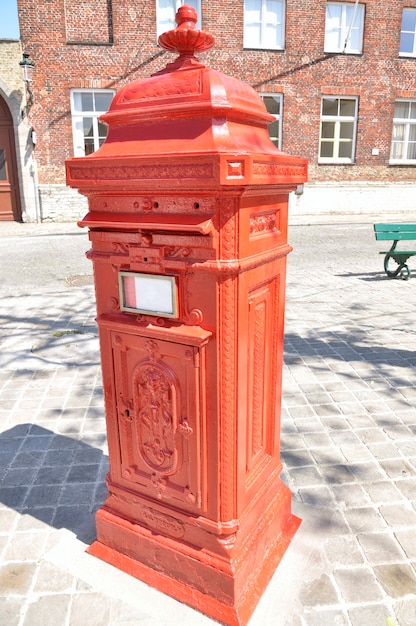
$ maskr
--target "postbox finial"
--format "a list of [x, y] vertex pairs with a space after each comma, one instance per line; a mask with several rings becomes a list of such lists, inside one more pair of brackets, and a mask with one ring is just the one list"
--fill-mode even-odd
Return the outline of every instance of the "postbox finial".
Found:
[[166, 32], [159, 36], [158, 42], [165, 49], [172, 52], [177, 52], [182, 56], [193, 56], [195, 52], [201, 52], [207, 50], [213, 46], [215, 40], [212, 34], [196, 29], [197, 14], [194, 8], [185, 4], [178, 9], [175, 20], [178, 25], [176, 29]]

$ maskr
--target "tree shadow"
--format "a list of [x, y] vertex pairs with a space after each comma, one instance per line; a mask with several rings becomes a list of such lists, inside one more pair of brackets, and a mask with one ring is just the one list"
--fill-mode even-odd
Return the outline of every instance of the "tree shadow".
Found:
[[101, 450], [80, 441], [33, 424], [28, 423], [18, 425], [0, 434], [0, 502], [22, 514], [27, 514], [57, 529], [65, 528], [73, 532], [83, 543], [91, 543], [95, 538], [95, 512], [102, 504], [106, 495], [105, 475], [108, 470], [108, 458]]
[[91, 287], [80, 287], [71, 290], [72, 294], [76, 291], [75, 298], [67, 292], [51, 292], [49, 296], [50, 306], [44, 306], [48, 301], [48, 294], [26, 294], [7, 297], [7, 306], [0, 307], [0, 324], [2, 329], [0, 333], [0, 369], [15, 370], [17, 376], [22, 371], [54, 368], [58, 366], [82, 368], [100, 364], [97, 326], [94, 319], [95, 307], [93, 300], [93, 291]]

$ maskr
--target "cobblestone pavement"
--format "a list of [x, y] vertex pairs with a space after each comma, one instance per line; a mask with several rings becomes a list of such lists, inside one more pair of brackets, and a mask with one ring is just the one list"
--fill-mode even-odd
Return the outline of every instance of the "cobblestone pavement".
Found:
[[[378, 251], [384, 246], [374, 241], [371, 223], [291, 225], [289, 238], [294, 250], [289, 257], [288, 272], [282, 430], [283, 477], [293, 492], [293, 509], [304, 520], [251, 620], [249, 626], [415, 626], [416, 622], [416, 324], [416, 276], [408, 281], [386, 279]], [[68, 225], [12, 225], [0, 228], [2, 249], [15, 252], [1, 256], [0, 345], [0, 626], [123, 626], [208, 625], [215, 622], [85, 553], [86, 546], [94, 539], [94, 513], [105, 496], [104, 478], [108, 463], [91, 270], [80, 251], [87, 238], [75, 237], [76, 229]], [[49, 249], [67, 250], [44, 263], [50, 272], [30, 270], [38, 266], [46, 237]]]

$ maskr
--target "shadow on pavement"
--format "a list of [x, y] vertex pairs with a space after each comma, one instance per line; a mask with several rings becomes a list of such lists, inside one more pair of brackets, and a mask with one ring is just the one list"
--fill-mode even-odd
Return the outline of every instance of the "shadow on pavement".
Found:
[[91, 543], [95, 538], [95, 527], [94, 514], [106, 497], [105, 475], [108, 470], [108, 457], [100, 450], [77, 440], [29, 423], [16, 426], [0, 435], [0, 502], [22, 514], [27, 514], [58, 529], [65, 528], [73, 532], [83, 543]]

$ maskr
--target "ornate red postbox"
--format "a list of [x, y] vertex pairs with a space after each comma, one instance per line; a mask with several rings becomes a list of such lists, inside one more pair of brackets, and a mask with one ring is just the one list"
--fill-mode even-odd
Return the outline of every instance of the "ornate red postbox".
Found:
[[306, 161], [280, 153], [269, 140], [267, 127], [271, 119], [255, 90], [240, 81], [206, 67], [193, 54], [211, 47], [213, 36], [195, 29], [195, 11], [184, 5], [177, 14], [178, 28], [161, 36], [160, 45], [180, 55], [160, 73], [120, 89], [102, 120], [109, 125], [108, 138], [98, 151], [87, 157], [67, 161], [67, 182], [89, 198], [89, 212], [80, 225], [88, 227], [94, 268], [109, 449], [108, 497], [96, 516], [97, 538], [89, 552], [227, 625], [246, 624], [300, 522], [291, 513], [291, 495], [280, 479], [279, 437], [286, 257], [291, 248], [287, 242], [287, 212], [289, 192], [306, 180]]

